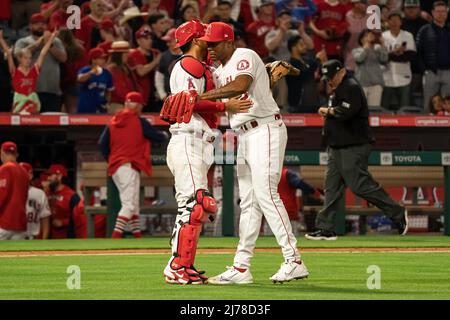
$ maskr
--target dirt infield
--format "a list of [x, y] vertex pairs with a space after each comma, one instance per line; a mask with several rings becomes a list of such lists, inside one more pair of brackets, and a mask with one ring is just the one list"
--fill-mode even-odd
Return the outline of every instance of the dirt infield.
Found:
[[[92, 255], [138, 255], [171, 254], [171, 251], [167, 249], [122, 249], [118, 250], [69, 250], [39, 251], [18, 251], [0, 252], [0, 258], [15, 257], [35, 257], [58, 256]], [[377, 248], [299, 248], [301, 253], [450, 253], [450, 248], [437, 248], [433, 247], [427, 248], [382, 248]], [[209, 249], [201, 249], [197, 250], [197, 253], [202, 254], [234, 254], [236, 250], [220, 248], [218, 249], [211, 248]], [[255, 250], [256, 252], [275, 253], [280, 253], [280, 249], [274, 248], [260, 248]]]

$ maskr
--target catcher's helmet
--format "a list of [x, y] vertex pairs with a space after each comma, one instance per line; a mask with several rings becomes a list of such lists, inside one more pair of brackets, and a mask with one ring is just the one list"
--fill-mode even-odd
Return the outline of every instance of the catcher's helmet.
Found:
[[193, 20], [186, 22], [179, 26], [175, 31], [176, 47], [180, 47], [184, 45], [193, 39], [203, 37], [207, 26], [203, 24], [198, 20]]

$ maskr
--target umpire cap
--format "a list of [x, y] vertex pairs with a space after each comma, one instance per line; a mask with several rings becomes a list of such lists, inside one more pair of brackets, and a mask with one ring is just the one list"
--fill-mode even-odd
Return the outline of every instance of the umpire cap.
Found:
[[321, 68], [321, 76], [322, 74], [321, 80], [328, 80], [334, 77], [338, 71], [344, 68], [342, 64], [339, 60], [331, 59], [323, 64]]

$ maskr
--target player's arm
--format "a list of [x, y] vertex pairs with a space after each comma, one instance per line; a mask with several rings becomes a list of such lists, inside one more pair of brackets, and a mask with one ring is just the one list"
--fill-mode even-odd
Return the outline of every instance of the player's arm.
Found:
[[42, 192], [41, 208], [39, 214], [40, 218], [41, 217], [40, 221], [41, 229], [41, 233], [42, 239], [47, 239], [49, 238], [50, 228], [50, 221], [51, 211], [49, 205], [47, 196], [43, 193]]
[[248, 91], [254, 79], [250, 75], [244, 74], [240, 74], [242, 75], [237, 76], [235, 80], [220, 88], [209, 91], [199, 96], [199, 100], [213, 100], [229, 98], [240, 96]]
[[168, 138], [168, 134], [166, 132], [158, 130], [154, 127], [145, 119], [144, 118], [140, 118], [142, 128], [144, 137], [148, 140], [152, 141], [153, 142], [164, 142], [169, 139]]

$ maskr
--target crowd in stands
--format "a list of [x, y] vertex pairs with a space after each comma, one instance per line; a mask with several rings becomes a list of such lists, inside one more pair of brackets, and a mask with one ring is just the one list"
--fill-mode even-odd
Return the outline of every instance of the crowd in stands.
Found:
[[[283, 112], [300, 113], [315, 113], [320, 106], [326, 104], [326, 86], [320, 82], [320, 65], [328, 59], [340, 59], [362, 85], [372, 112], [415, 112], [440, 115], [450, 115], [450, 27], [447, 1], [391, 0], [124, 0], [2, 0], [0, 4], [0, 39], [2, 54], [0, 58], [0, 111], [27, 114], [50, 112], [83, 113], [113, 113], [123, 107], [125, 95], [131, 91], [140, 91], [147, 102], [144, 112], [159, 112], [164, 99], [170, 94], [169, 81], [171, 67], [182, 52], [176, 47], [175, 29], [186, 20], [198, 19], [204, 22], [221, 21], [231, 24], [235, 29], [236, 47], [248, 47], [256, 51], [264, 61], [286, 60], [301, 70], [300, 76], [290, 76], [277, 84], [273, 93]], [[380, 9], [381, 26], [368, 29], [373, 23], [373, 17], [365, 11], [369, 5], [377, 5]], [[70, 5], [77, 5], [81, 11], [80, 29], [67, 28], [74, 24], [73, 11], [66, 12]]]

